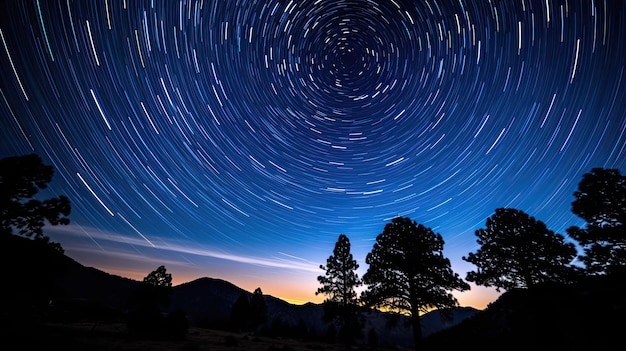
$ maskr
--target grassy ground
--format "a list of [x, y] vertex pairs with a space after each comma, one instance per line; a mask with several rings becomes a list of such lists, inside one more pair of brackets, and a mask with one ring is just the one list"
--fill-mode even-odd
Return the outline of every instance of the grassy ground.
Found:
[[126, 351], [166, 350], [170, 351], [183, 350], [189, 351], [200, 350], [223, 351], [306, 351], [325, 350], [332, 351], [361, 350], [373, 350], [364, 346], [347, 347], [344, 345], [330, 344], [320, 341], [304, 341], [282, 338], [259, 337], [252, 335], [197, 328], [190, 328], [185, 340], [160, 340], [134, 339], [129, 337], [125, 324], [114, 324], [73, 323], [55, 324], [48, 323], [36, 330], [31, 331], [30, 336], [25, 335], [13, 335], [17, 344], [11, 349], [20, 350], [59, 350], [76, 351], [80, 350], [99, 351], [111, 350]]

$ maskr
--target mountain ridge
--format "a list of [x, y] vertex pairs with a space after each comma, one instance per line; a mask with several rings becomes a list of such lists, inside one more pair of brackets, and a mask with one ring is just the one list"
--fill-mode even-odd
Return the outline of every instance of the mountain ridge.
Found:
[[[233, 304], [242, 293], [251, 297], [252, 293], [226, 280], [208, 277], [202, 277], [173, 286], [171, 301], [168, 311], [183, 310], [191, 325], [218, 329], [228, 323]], [[311, 334], [324, 335], [331, 324], [323, 321], [324, 305], [311, 302], [303, 304], [294, 304], [273, 296], [264, 294], [264, 300], [267, 306], [267, 324], [279, 323], [285, 327], [295, 329], [305, 327]], [[132, 293], [142, 282], [107, 273], [95, 268], [80, 265], [89, 273], [83, 272], [83, 275], [95, 274], [104, 280], [95, 285], [92, 293], [87, 289], [73, 290], [84, 292], [83, 296], [76, 295], [72, 296], [79, 299], [92, 298], [114, 309], [124, 309], [126, 302]], [[375, 331], [381, 345], [408, 347], [412, 342], [412, 332], [405, 316], [374, 310], [365, 314], [363, 329], [364, 334]], [[437, 310], [421, 316], [423, 333], [424, 337], [456, 324], [480, 311], [471, 307], [460, 307], [455, 309], [451, 321], [444, 321]], [[105, 292], [115, 290], [114, 299]], [[119, 281], [122, 286], [115, 287], [113, 280]], [[74, 280], [66, 278], [65, 282]]]
[[[85, 266], [65, 254], [58, 256], [58, 251], [51, 260], [52, 264], [44, 267], [57, 278], [50, 292], [51, 299], [50, 306], [56, 307], [59, 315], [65, 314], [67, 318], [79, 316], [84, 319], [89, 312], [102, 318], [123, 318], [132, 294], [141, 286], [142, 282], [106, 272], [94, 267]], [[219, 327], [228, 322], [233, 305], [239, 296], [244, 293], [251, 297], [252, 293], [223, 279], [206, 277], [202, 277], [172, 287], [171, 304], [165, 312], [177, 310], [184, 311], [191, 326]], [[301, 330], [305, 327], [310, 334], [324, 335], [331, 324], [322, 320], [324, 311], [323, 305], [310, 302], [300, 305], [294, 304], [273, 296], [263, 294], [264, 300], [267, 306], [267, 324], [278, 323], [284, 327]], [[15, 267], [10, 278], [23, 283], [29, 280], [23, 277], [42, 275], [39, 256], [50, 250], [29, 239], [15, 236], [11, 237], [6, 236], [0, 240], [1, 265]], [[375, 332], [381, 345], [400, 346], [409, 346], [412, 342], [411, 331], [406, 316], [373, 310], [364, 314], [363, 335]], [[450, 323], [443, 323], [437, 310], [421, 316], [424, 336], [455, 324], [471, 316], [480, 310], [469, 307], [456, 308]], [[20, 262], [16, 265], [10, 257], [20, 257]]]

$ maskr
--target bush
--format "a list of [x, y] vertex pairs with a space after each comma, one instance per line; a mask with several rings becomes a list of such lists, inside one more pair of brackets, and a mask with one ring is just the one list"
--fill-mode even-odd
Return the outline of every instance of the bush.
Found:
[[177, 340], [181, 340], [185, 338], [188, 332], [189, 324], [185, 313], [181, 310], [176, 310], [165, 317], [164, 329], [163, 331], [167, 337]]
[[149, 308], [133, 310], [129, 316], [127, 325], [129, 333], [132, 337], [155, 339], [182, 340], [185, 339], [188, 332], [188, 321], [185, 312], [178, 310], [165, 315], [161, 314], [157, 309]]

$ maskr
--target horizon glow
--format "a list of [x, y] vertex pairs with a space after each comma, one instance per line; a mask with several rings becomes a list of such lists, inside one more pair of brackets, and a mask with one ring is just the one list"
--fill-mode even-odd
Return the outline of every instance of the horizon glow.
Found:
[[[397, 216], [406, 216], [444, 236], [444, 254], [462, 278], [476, 267], [460, 259], [478, 248], [474, 233], [499, 206], [517, 208], [542, 221], [557, 234], [583, 222], [569, 211], [579, 180], [594, 167], [626, 169], [626, 28], [626, 5], [619, 1], [523, 1], [509, 2], [431, 1], [427, 2], [346, 0], [336, 1], [95, 1], [83, 2], [11, 1], [0, 4], [0, 157], [37, 153], [56, 170], [52, 183], [40, 196], [68, 195], [72, 203], [71, 225], [44, 228], [44, 234], [61, 244], [68, 255], [84, 265], [139, 280], [163, 264], [177, 285], [201, 277], [221, 278], [252, 292], [258, 286], [266, 293], [292, 302], [321, 302], [316, 278], [341, 233], [348, 235], [361, 277], [366, 270], [365, 258], [385, 224]], [[499, 295], [493, 289], [473, 286], [469, 292], [455, 293], [461, 305], [482, 309]]]

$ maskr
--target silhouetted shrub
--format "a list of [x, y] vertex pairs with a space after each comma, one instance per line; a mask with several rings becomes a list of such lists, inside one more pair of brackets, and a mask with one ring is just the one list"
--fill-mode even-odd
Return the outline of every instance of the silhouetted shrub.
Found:
[[141, 305], [143, 306], [138, 306], [130, 310], [128, 315], [127, 326], [129, 333], [132, 337], [151, 337], [158, 336], [161, 322], [161, 316], [157, 307], [150, 305]]
[[288, 324], [279, 316], [275, 316], [272, 320], [271, 325], [270, 323], [269, 327], [264, 330], [264, 335], [271, 337], [285, 336], [284, 335], [288, 327]]
[[181, 310], [177, 310], [172, 312], [165, 317], [164, 324], [164, 329], [165, 335], [172, 339], [179, 340], [185, 339], [188, 332], [189, 324], [185, 313]]
[[248, 293], [244, 292], [240, 295], [234, 303], [231, 312], [229, 324], [233, 331], [252, 331], [259, 332], [264, 329], [267, 317], [267, 309], [261, 289], [257, 288], [249, 299]]
[[127, 325], [129, 333], [132, 337], [141, 337], [155, 339], [184, 339], [188, 331], [188, 321], [184, 312], [179, 309], [168, 314], [164, 313], [170, 305], [172, 292], [171, 283], [171, 274], [168, 274], [165, 266], [160, 266], [146, 277], [143, 282], [133, 293], [130, 298], [128, 303], [129, 309]]
[[375, 348], [378, 346], [378, 335], [376, 331], [373, 328], [369, 330], [368, 335], [368, 345]]
[[250, 320], [250, 305], [247, 293], [243, 292], [238, 298], [233, 305], [231, 312], [230, 324], [232, 325], [233, 331], [245, 331], [249, 329], [251, 323]]
[[326, 331], [326, 334], [324, 340], [328, 343], [335, 343], [336, 341], [337, 335], [337, 331], [335, 326], [333, 325], [335, 324], [330, 324], [330, 325]]
[[233, 347], [237, 347], [239, 344], [239, 342], [235, 336], [231, 335], [226, 335], [228, 336], [224, 336], [224, 340], [223, 342], [225, 346]]
[[280, 347], [273, 345], [271, 345], [265, 350], [270, 351], [294, 351], [296, 350], [291, 347], [286, 345], [284, 345]]
[[46, 241], [42, 239], [30, 239], [9, 234], [0, 233], [0, 266], [8, 269], [3, 269], [3, 281], [8, 283], [0, 291], [0, 297], [4, 302], [13, 301], [12, 304], [23, 303], [23, 308], [29, 308], [33, 306], [40, 313], [46, 308], [50, 299], [54, 297], [57, 292], [57, 282], [65, 272], [66, 268], [64, 255]]
[[128, 317], [127, 326], [129, 335], [134, 338], [143, 338], [161, 340], [181, 340], [185, 339], [188, 332], [189, 325], [186, 315], [181, 309], [167, 314], [163, 314], [157, 309], [148, 307], [131, 311]]

